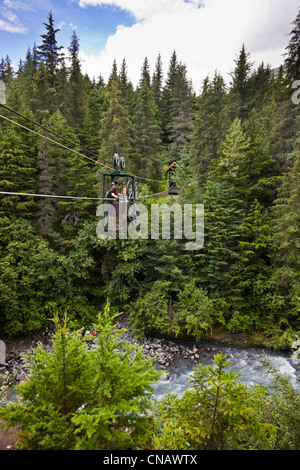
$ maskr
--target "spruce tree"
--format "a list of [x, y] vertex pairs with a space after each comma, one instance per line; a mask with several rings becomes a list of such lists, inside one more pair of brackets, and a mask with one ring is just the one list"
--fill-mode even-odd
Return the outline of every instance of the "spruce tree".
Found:
[[54, 22], [53, 18], [52, 11], [50, 11], [48, 17], [48, 23], [44, 23], [46, 29], [46, 33], [40, 36], [43, 38], [42, 44], [38, 48], [38, 54], [41, 60], [43, 61], [48, 73], [50, 87], [54, 87], [55, 83], [55, 76], [60, 59], [61, 55], [60, 51], [63, 47], [57, 45], [56, 35], [60, 30], [54, 28]]
[[278, 176], [278, 169], [276, 168], [275, 161], [270, 152], [270, 145], [265, 143], [264, 136], [264, 132], [260, 120], [256, 118], [255, 114], [250, 113], [249, 117], [245, 125], [245, 135], [249, 142], [249, 156], [246, 163], [245, 173], [248, 175], [247, 180], [247, 197], [246, 202], [250, 204], [256, 199], [266, 208], [270, 207], [274, 199]]
[[22, 89], [23, 100], [27, 107], [30, 107], [31, 101], [33, 94], [33, 78], [36, 72], [36, 65], [34, 60], [33, 53], [29, 47], [28, 47], [25, 61], [24, 61], [21, 73], [19, 73], [18, 80], [21, 85]]
[[65, 450], [74, 448], [75, 442], [75, 427], [71, 420], [74, 414], [87, 398], [89, 393], [91, 360], [86, 344], [82, 341], [78, 332], [68, 332], [66, 320], [61, 321], [56, 315], [55, 323], [56, 331], [52, 339], [53, 345], [50, 353], [44, 350], [42, 343], [39, 343], [30, 361], [31, 373], [30, 379], [26, 384], [19, 387], [19, 391], [22, 392], [24, 406], [19, 409], [19, 404], [14, 404], [5, 411], [7, 422], [18, 422], [21, 428], [23, 436], [19, 443], [19, 449], [42, 450]]
[[7, 106], [11, 108], [20, 112], [25, 112], [25, 114], [28, 110], [24, 102], [24, 96], [22, 86], [22, 82], [20, 78], [20, 75], [13, 80], [10, 81], [5, 90], [5, 101]]
[[299, 259], [300, 219], [300, 194], [299, 190], [300, 186], [300, 159], [298, 153], [291, 168], [282, 178], [282, 183], [278, 191], [278, 196], [274, 202], [273, 219], [273, 250], [272, 257], [274, 265], [274, 278], [281, 292], [289, 302], [286, 307], [289, 312], [296, 320], [299, 315], [300, 270]]
[[251, 99], [249, 82], [250, 74], [253, 64], [250, 60], [250, 55], [247, 51], [245, 45], [243, 44], [238, 57], [235, 61], [236, 65], [234, 70], [231, 75], [232, 77], [231, 87], [232, 97], [232, 111], [233, 115], [239, 118], [243, 121], [246, 119], [250, 108], [250, 97]]
[[134, 89], [133, 85], [128, 76], [128, 71], [127, 64], [125, 58], [124, 58], [121, 65], [121, 68], [119, 76], [122, 88], [122, 94], [124, 101], [127, 105], [130, 118], [131, 120], [133, 115], [135, 105], [136, 97], [136, 92]]
[[4, 81], [7, 86], [13, 78], [14, 76], [14, 72], [11, 59], [10, 58], [7, 54], [4, 60], [4, 58], [1, 59], [0, 70], [0, 80], [2, 80]]
[[261, 109], [265, 104], [267, 98], [271, 91], [271, 87], [272, 73], [269, 65], [265, 66], [264, 62], [262, 62], [257, 69], [251, 76], [249, 79], [249, 93], [251, 97], [251, 105], [257, 109]]
[[297, 112], [298, 107], [293, 104], [291, 98], [291, 89], [287, 85], [284, 72], [283, 67], [280, 67], [277, 75], [272, 78], [269, 85], [269, 90], [264, 96], [261, 103], [261, 107], [257, 104], [256, 108], [253, 109], [249, 115], [249, 117], [255, 116], [256, 120], [259, 122], [262, 129], [262, 134], [265, 146], [269, 146], [269, 151], [274, 160], [274, 166], [279, 173], [284, 173], [290, 168], [290, 163], [294, 157], [295, 145], [295, 137], [298, 129]]
[[247, 180], [248, 176], [245, 171], [247, 159], [249, 158], [249, 141], [244, 133], [240, 119], [236, 118], [230, 127], [225, 140], [222, 143], [220, 147], [218, 156], [215, 160], [212, 166], [210, 178], [211, 179], [215, 178], [220, 181], [226, 181], [236, 187], [243, 188], [245, 187], [245, 181]]
[[3, 81], [5, 81], [5, 62], [3, 57], [1, 58], [0, 67], [0, 79]]
[[[87, 169], [87, 165], [76, 157], [72, 152], [44, 139], [40, 139], [37, 163], [39, 169], [38, 178], [38, 192], [42, 194], [57, 195], [85, 195], [85, 189]], [[38, 205], [38, 223], [39, 231], [42, 235], [50, 237], [57, 234], [62, 222], [70, 211], [70, 206], [76, 207], [75, 202], [74, 204], [49, 198], [40, 198]], [[77, 138], [72, 130], [68, 127], [66, 119], [62, 115], [60, 111], [56, 111], [50, 118], [48, 123], [44, 122], [46, 127], [76, 143]], [[65, 141], [60, 142], [65, 145]]]
[[294, 80], [300, 80], [300, 10], [297, 16], [293, 23], [293, 28], [289, 35], [291, 36], [288, 46], [286, 48], [285, 61], [284, 63], [287, 75], [287, 79], [290, 85]]
[[78, 131], [81, 127], [83, 122], [86, 116], [87, 110], [87, 97], [85, 88], [85, 84], [81, 70], [80, 62], [79, 57], [79, 40], [74, 30], [73, 32], [69, 49], [70, 68], [69, 82], [70, 92], [70, 103], [69, 103], [72, 122], [73, 127]]
[[[270, 214], [268, 209], [265, 209], [256, 199], [251, 205], [245, 218], [241, 226], [241, 236], [238, 242], [238, 248], [240, 255], [238, 261], [232, 265], [227, 277], [228, 289], [234, 314], [228, 324], [228, 328], [232, 331], [249, 331], [258, 329], [262, 325], [267, 325], [270, 318], [270, 312], [272, 308], [269, 302], [269, 298], [273, 294], [270, 282], [271, 250], [272, 243]], [[275, 295], [273, 301], [276, 306]]]
[[116, 315], [109, 314], [109, 304], [107, 304], [103, 313], [99, 314], [98, 321], [99, 336], [97, 346], [93, 355], [93, 368], [91, 368], [93, 397], [74, 418], [77, 429], [77, 442], [76, 449], [87, 450], [105, 449], [110, 450], [115, 449], [122, 450], [147, 448], [151, 444], [153, 428], [153, 422], [148, 413], [153, 409], [151, 402], [152, 387], [161, 375], [153, 366], [151, 360], [146, 360], [142, 350], [121, 339], [121, 335], [127, 330], [116, 329], [115, 321]]
[[[25, 138], [28, 136], [14, 128], [8, 126], [0, 131], [0, 186], [2, 191], [14, 192], [35, 193], [35, 188], [36, 165], [35, 158], [36, 154], [33, 141]], [[7, 194], [9, 195], [1, 195], [0, 202], [0, 210], [2, 215], [12, 216], [16, 214], [23, 217], [32, 217], [32, 212], [35, 206], [33, 198]]]
[[145, 81], [146, 83], [148, 88], [150, 89], [151, 83], [150, 72], [150, 68], [147, 57], [145, 57], [142, 68], [140, 81], [139, 84], [140, 89], [143, 85]]
[[123, 58], [121, 66], [120, 75], [120, 80], [123, 86], [126, 88], [128, 84], [128, 73], [126, 60], [127, 59]]
[[141, 176], [153, 179], [160, 179], [161, 166], [160, 147], [159, 128], [156, 117], [156, 113], [154, 99], [145, 79], [140, 90], [139, 90], [134, 118], [134, 161], [135, 171]]
[[40, 123], [42, 122], [44, 118], [48, 119], [50, 114], [54, 112], [55, 105], [54, 104], [54, 91], [50, 88], [49, 83], [48, 74], [43, 62], [41, 61], [39, 65], [38, 69], [36, 73], [33, 77], [32, 83], [33, 93], [31, 99], [31, 103], [30, 107], [35, 115], [36, 120]]
[[200, 200], [204, 204], [205, 212], [205, 242], [203, 248], [194, 254], [193, 261], [196, 272], [197, 280], [200, 286], [206, 288], [211, 292], [218, 293], [225, 296], [230, 296], [227, 277], [229, 270], [238, 262], [240, 255], [239, 241], [242, 239], [242, 226], [245, 216], [241, 202], [239, 200], [237, 191], [229, 181], [218, 181], [214, 178], [207, 181], [205, 191]]
[[220, 145], [224, 138], [229, 127], [226, 113], [227, 107], [227, 101], [226, 86], [223, 77], [216, 71], [213, 80], [209, 81], [208, 76], [204, 81], [201, 95], [197, 97], [193, 114], [192, 127], [190, 138], [190, 156], [193, 168], [196, 173], [199, 184], [203, 187], [205, 183], [211, 162], [217, 155]]
[[152, 361], [145, 359], [142, 350], [119, 338], [126, 330], [116, 329], [115, 316], [109, 315], [109, 306], [107, 305], [103, 314], [99, 314], [97, 328], [99, 332], [96, 348], [88, 349], [85, 339], [81, 337], [80, 331], [70, 331], [67, 327], [67, 318], [60, 319], [58, 314], [54, 317], [56, 330], [52, 338], [52, 349], [46, 352], [40, 342], [29, 359], [30, 375], [29, 380], [18, 387], [18, 393], [22, 395], [22, 404], [16, 401], [1, 411], [1, 417], [8, 427], [18, 424], [21, 432], [19, 436], [18, 445], [21, 450], [113, 450], [143, 449], [152, 444], [153, 420], [149, 418], [149, 413], [153, 408], [152, 401], [153, 385], [161, 375], [152, 365]]
[[89, 78], [85, 80], [85, 85], [87, 92], [87, 111], [80, 130], [79, 135], [81, 145], [96, 155], [98, 154], [101, 144], [101, 140], [99, 132], [100, 121], [104, 112], [106, 112], [108, 108], [108, 101], [105, 89], [105, 86], [100, 79], [97, 83], [93, 80], [91, 82]]
[[220, 146], [217, 159], [214, 160], [210, 174], [210, 178], [215, 178], [219, 181], [226, 181], [234, 186], [237, 190], [241, 198], [245, 203], [245, 211], [255, 197], [267, 206], [272, 202], [272, 197], [274, 194], [274, 178], [276, 174], [273, 167], [273, 160], [266, 147], [263, 145], [257, 124], [254, 120], [249, 119], [247, 123], [247, 131], [243, 130], [242, 124], [240, 119], [235, 119], [228, 132], [227, 136]]
[[180, 158], [182, 154], [187, 151], [191, 129], [191, 114], [193, 101], [192, 100], [192, 89], [190, 81], [188, 80], [186, 66], [180, 63], [178, 66], [170, 103], [170, 107], [172, 116], [172, 120], [170, 126], [170, 136], [172, 152], [174, 158]]
[[161, 102], [162, 98], [163, 78], [163, 68], [162, 61], [160, 53], [157, 58], [154, 71], [152, 76], [151, 89], [157, 108], [159, 111], [159, 117], [161, 120]]
[[56, 73], [56, 83], [53, 107], [54, 112], [58, 109], [67, 120], [69, 124], [75, 127], [73, 118], [72, 114], [71, 99], [71, 91], [70, 86], [68, 80], [69, 73], [64, 58], [62, 58], [60, 66]]
[[175, 50], [174, 50], [171, 57], [167, 74], [165, 86], [163, 87], [162, 98], [162, 133], [163, 143], [168, 145], [171, 141], [170, 134], [171, 125], [172, 121], [171, 102], [172, 97], [179, 64], [178, 63], [177, 54]]
[[[122, 96], [122, 87], [119, 77], [115, 80], [113, 80], [108, 88], [107, 98], [109, 103], [108, 110], [104, 113], [100, 123], [100, 135], [102, 142], [100, 150], [100, 160], [102, 159], [113, 162], [113, 155], [116, 153], [126, 158], [131, 154], [132, 146], [132, 124], [129, 115], [127, 106]], [[129, 163], [127, 158], [127, 163]]]
[[260, 450], [272, 449], [276, 442], [276, 436], [277, 428], [267, 420], [258, 416], [259, 407], [257, 403], [262, 401], [265, 393], [264, 388], [249, 388], [240, 381], [240, 374], [226, 370], [230, 363], [223, 354], [219, 353], [214, 358], [214, 364], [210, 366], [204, 366], [200, 364], [195, 368], [190, 384], [190, 388], [186, 390], [181, 398], [174, 394], [166, 396], [159, 405], [159, 412], [161, 426], [157, 441], [157, 446], [169, 449], [183, 449], [192, 448], [196, 450], [248, 450], [253, 449]]
[[109, 88], [111, 86], [113, 81], [115, 81], [118, 77], [118, 69], [116, 59], [114, 59], [111, 72], [107, 84]]

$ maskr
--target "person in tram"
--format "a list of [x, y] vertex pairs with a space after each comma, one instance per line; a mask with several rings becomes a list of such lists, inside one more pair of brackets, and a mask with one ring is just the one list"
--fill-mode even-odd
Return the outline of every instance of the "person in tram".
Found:
[[109, 215], [109, 219], [108, 228], [109, 230], [113, 230], [116, 229], [116, 215], [117, 217], [116, 208], [118, 196], [116, 188], [117, 190], [118, 183], [113, 181], [111, 187], [107, 193], [106, 192], [106, 197], [107, 199], [111, 199], [110, 204], [112, 204], [115, 208], [115, 210], [114, 215]]
[[111, 187], [107, 193], [106, 196], [106, 198], [111, 199], [115, 199], [111, 202], [114, 204], [116, 204], [116, 200], [117, 200], [119, 196], [118, 195], [116, 189], [119, 183], [112, 181], [112, 183]]
[[120, 195], [118, 196], [126, 197], [126, 186], [124, 182], [122, 180], [119, 184], [120, 188], [122, 192], [118, 194]]

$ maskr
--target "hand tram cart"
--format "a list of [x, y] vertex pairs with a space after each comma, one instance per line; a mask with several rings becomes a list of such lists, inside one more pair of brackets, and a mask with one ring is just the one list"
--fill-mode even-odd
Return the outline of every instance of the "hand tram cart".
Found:
[[[112, 215], [109, 214], [107, 230], [116, 230], [124, 228], [124, 225], [132, 222], [137, 225], [139, 222], [139, 214], [137, 206], [138, 194], [138, 186], [134, 175], [125, 172], [125, 161], [124, 157], [119, 158], [119, 154], [114, 154], [114, 165], [115, 171], [108, 173], [109, 172], [102, 173], [103, 180], [102, 184], [103, 186], [102, 202], [103, 212], [105, 211], [105, 207], [108, 203], [112, 205]], [[117, 188], [118, 198], [114, 199], [110, 197], [107, 197], [107, 193], [112, 186], [112, 182], [117, 183]], [[104, 213], [100, 214], [104, 217]]]

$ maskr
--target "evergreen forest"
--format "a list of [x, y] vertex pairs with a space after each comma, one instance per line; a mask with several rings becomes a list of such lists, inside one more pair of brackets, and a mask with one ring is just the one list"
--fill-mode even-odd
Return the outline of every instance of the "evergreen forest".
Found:
[[[81, 72], [80, 41], [74, 30], [66, 55], [58, 41], [54, 18], [50, 11], [38, 46], [34, 43], [15, 71], [8, 56], [1, 59], [0, 78], [5, 84], [5, 104], [1, 104], [0, 133], [0, 330], [9, 335], [28, 334], [45, 328], [55, 313], [68, 311], [71, 326], [75, 328], [94, 322], [98, 311], [109, 301], [112, 310], [125, 313], [135, 333], [181, 338], [208, 338], [218, 331], [256, 335], [274, 347], [289, 347], [299, 334], [299, 167], [300, 109], [296, 84], [300, 78], [300, 13], [287, 33], [287, 44], [281, 67], [274, 69], [264, 62], [255, 67], [245, 44], [233, 59], [230, 84], [216, 70], [206, 77], [200, 90], [194, 90], [187, 68], [174, 49], [167, 70], [163, 70], [161, 55], [153, 65], [145, 56], [138, 85], [132, 85], [125, 58], [120, 65], [113, 59], [111, 73], [106, 84], [101, 75], [93, 79]], [[177, 185], [181, 188], [179, 202], [205, 205], [205, 237], [203, 249], [185, 250], [185, 239], [99, 239], [96, 235], [98, 199], [101, 195], [102, 173], [112, 166], [114, 153], [125, 156], [126, 170], [136, 175], [142, 203], [148, 206], [158, 202], [173, 203], [170, 198], [156, 199], [153, 195], [165, 191], [167, 186], [166, 169], [175, 161], [180, 167], [175, 176]]]
[[[31, 375], [16, 386], [17, 400], [0, 407], [0, 426], [20, 429], [18, 450], [300, 450], [299, 393], [286, 378], [268, 365], [274, 378], [271, 390], [261, 386], [248, 387], [239, 381], [239, 374], [227, 370], [229, 363], [221, 352], [214, 356], [214, 366], [197, 365], [188, 390], [180, 397], [168, 393], [157, 405], [152, 402], [152, 386], [162, 375], [138, 346], [125, 342], [117, 321], [122, 314], [136, 338], [151, 337], [193, 342], [231, 338], [246, 338], [249, 344], [290, 351], [295, 343], [299, 345], [300, 279], [299, 250], [300, 230], [300, 12], [291, 25], [281, 66], [273, 70], [268, 63], [254, 64], [245, 43], [233, 58], [229, 84], [217, 69], [205, 78], [200, 90], [195, 90], [186, 65], [174, 50], [165, 71], [160, 53], [153, 65], [145, 56], [137, 86], [132, 84], [125, 57], [121, 64], [112, 58], [112, 68], [107, 83], [100, 74], [93, 79], [82, 72], [79, 38], [74, 30], [69, 45], [59, 45], [53, 13], [49, 12], [39, 44], [30, 46], [15, 71], [8, 55], [0, 61], [0, 79], [5, 85], [5, 98], [0, 105], [0, 333], [3, 338], [30, 337], [52, 326], [52, 348], [47, 350], [41, 341], [29, 359]], [[139, 200], [150, 211], [152, 204], [204, 206], [204, 244], [200, 249], [186, 250], [186, 238], [173, 237], [99, 238], [97, 232], [103, 173], [112, 171], [114, 154], [125, 157], [126, 170], [137, 178]], [[173, 176], [180, 193], [177, 199], [167, 197], [168, 178], [166, 170], [175, 162], [178, 166]], [[89, 348], [79, 332], [92, 325], [99, 332], [95, 348]], [[172, 228], [175, 232], [175, 214], [171, 214]]]

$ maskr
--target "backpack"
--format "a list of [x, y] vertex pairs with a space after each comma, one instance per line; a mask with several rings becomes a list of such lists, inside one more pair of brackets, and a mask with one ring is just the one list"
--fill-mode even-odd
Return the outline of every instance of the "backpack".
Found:
[[105, 195], [105, 198], [110, 199], [111, 197], [111, 192], [112, 188], [110, 188]]

